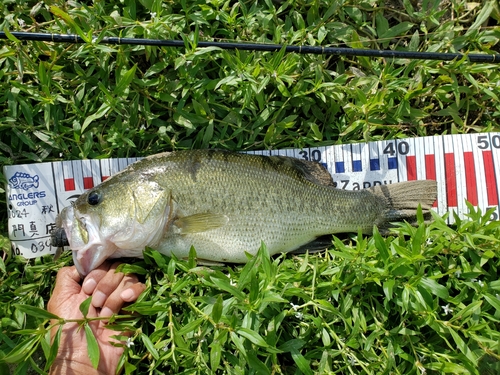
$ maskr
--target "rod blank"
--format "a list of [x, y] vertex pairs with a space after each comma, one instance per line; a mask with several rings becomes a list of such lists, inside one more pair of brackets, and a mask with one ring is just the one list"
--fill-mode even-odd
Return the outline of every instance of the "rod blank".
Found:
[[[315, 46], [285, 46], [285, 51], [303, 54], [314, 54], [348, 56], [354, 56], [377, 57], [428, 60], [450, 61], [455, 59], [459, 60], [465, 57], [471, 62], [482, 63], [500, 63], [500, 54], [472, 54], [404, 51], [343, 48]], [[16, 38], [23, 41], [39, 41], [61, 43], [86, 43], [81, 37], [75, 34], [56, 34], [21, 32], [10, 32]], [[104, 37], [99, 43], [103, 44], [124, 45], [143, 45], [173, 47], [185, 47], [184, 41], [180, 40], [166, 40], [156, 39], [134, 38]], [[229, 50], [268, 51], [280, 51], [284, 46], [277, 44], [261, 44], [230, 42], [198, 42], [197, 47], [216, 47]], [[0, 39], [8, 39], [6, 32], [0, 32]]]

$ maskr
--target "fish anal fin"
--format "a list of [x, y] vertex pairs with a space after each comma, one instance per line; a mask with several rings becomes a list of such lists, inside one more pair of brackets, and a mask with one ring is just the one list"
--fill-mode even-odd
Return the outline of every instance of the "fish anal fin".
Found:
[[306, 252], [313, 253], [320, 252], [332, 247], [333, 240], [331, 235], [324, 235], [326, 236], [321, 236], [308, 243], [305, 244], [294, 250], [288, 253], [293, 254], [302, 254]]
[[199, 213], [183, 217], [177, 218], [173, 224], [180, 230], [180, 234], [198, 233], [219, 228], [227, 224], [229, 219], [226, 215], [218, 214], [208, 212], [206, 213]]
[[[196, 264], [201, 266], [214, 267], [218, 267], [225, 266], [226, 264], [226, 263], [209, 260], [206, 259], [196, 258]], [[187, 261], [189, 259], [187, 258], [182, 258], [182, 259]]]

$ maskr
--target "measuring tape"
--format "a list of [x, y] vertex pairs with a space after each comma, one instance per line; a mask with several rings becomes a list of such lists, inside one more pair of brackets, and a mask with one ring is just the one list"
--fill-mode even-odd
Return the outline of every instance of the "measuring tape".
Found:
[[[322, 163], [332, 175], [337, 188], [355, 190], [377, 185], [406, 181], [431, 179], [437, 181], [438, 195], [434, 208], [440, 216], [449, 213], [447, 224], [454, 224], [453, 211], [462, 219], [468, 211], [465, 200], [484, 211], [490, 208], [494, 209], [490, 220], [499, 220], [500, 133], [477, 134], [434, 136], [300, 149], [256, 151], [248, 152], [253, 154], [290, 156]], [[15, 254], [31, 258], [53, 253], [57, 250], [50, 245], [50, 232], [54, 228], [57, 214], [86, 190], [92, 188], [138, 159], [134, 158], [120, 158], [116, 159], [80, 160], [8, 166], [3, 167], [8, 183], [6, 188], [9, 217], [9, 235]]]

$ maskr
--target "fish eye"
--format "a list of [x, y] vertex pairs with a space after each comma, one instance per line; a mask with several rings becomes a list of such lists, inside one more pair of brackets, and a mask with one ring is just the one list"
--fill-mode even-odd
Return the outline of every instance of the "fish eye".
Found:
[[93, 192], [90, 192], [87, 198], [88, 205], [89, 204], [93, 206], [99, 204], [101, 199], [101, 195], [97, 192], [95, 191], [91, 191]]

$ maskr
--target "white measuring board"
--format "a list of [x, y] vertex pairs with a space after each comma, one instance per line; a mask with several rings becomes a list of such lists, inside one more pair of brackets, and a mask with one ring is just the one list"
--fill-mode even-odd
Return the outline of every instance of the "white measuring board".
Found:
[[[463, 219], [467, 213], [466, 200], [483, 211], [489, 208], [494, 208], [491, 220], [498, 220], [499, 215], [500, 175], [500, 133], [434, 136], [300, 149], [256, 151], [250, 153], [266, 155], [283, 155], [321, 162], [332, 175], [337, 188], [355, 190], [381, 184], [389, 184], [404, 181], [431, 179], [438, 182], [438, 196], [434, 208], [440, 215], [455, 212]], [[53, 253], [57, 250], [50, 245], [50, 232], [54, 228], [56, 215], [86, 190], [95, 186], [137, 159], [133, 158], [82, 160], [8, 166], [4, 167], [4, 174], [8, 182], [6, 189], [9, 214], [9, 237], [16, 254], [31, 258]], [[447, 222], [453, 225], [454, 217], [450, 214]]]

